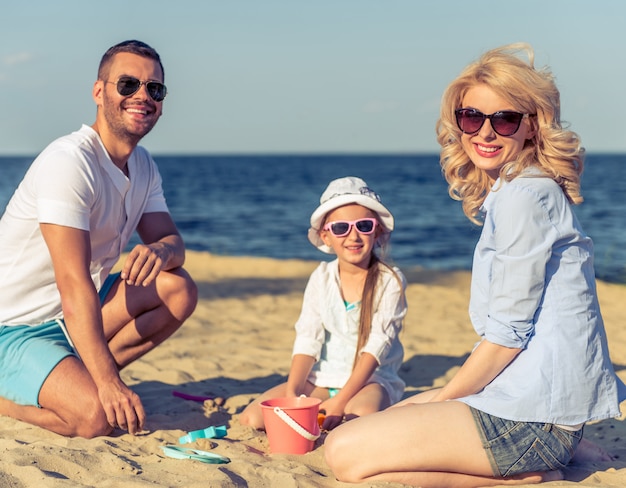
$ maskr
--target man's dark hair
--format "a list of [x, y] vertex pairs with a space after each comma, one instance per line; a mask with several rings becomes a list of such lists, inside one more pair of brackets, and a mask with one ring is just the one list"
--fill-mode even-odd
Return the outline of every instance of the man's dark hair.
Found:
[[109, 69], [113, 56], [119, 53], [130, 53], [151, 59], [158, 62], [164, 79], [164, 69], [157, 51], [145, 43], [137, 40], [126, 40], [115, 45], [108, 49], [103, 56], [100, 62], [98, 70], [98, 80], [107, 80], [109, 73]]

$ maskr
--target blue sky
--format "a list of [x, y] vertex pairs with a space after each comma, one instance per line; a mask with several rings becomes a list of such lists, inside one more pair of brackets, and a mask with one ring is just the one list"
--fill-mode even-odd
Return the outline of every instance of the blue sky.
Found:
[[94, 121], [95, 108], [90, 94], [101, 55], [110, 45], [134, 37], [153, 45], [162, 55], [169, 92], [162, 119], [142, 143], [155, 154], [192, 153], [254, 153], [437, 152], [434, 129], [442, 91], [465, 65], [490, 48], [517, 41], [530, 42], [536, 50], [536, 64], [551, 66], [562, 95], [562, 117], [577, 132], [590, 152], [626, 152], [626, 58], [626, 3], [622, 0], [527, 0], [518, 3], [499, 0], [307, 0], [200, 0], [160, 1], [24, 0], [3, 5], [0, 20], [0, 154], [36, 154], [53, 139]]

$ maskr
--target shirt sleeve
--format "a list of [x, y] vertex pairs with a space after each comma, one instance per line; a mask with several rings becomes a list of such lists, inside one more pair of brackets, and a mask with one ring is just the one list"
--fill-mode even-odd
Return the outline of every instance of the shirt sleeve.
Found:
[[162, 178], [157, 165], [149, 154], [141, 146], [136, 149], [141, 149], [144, 157], [150, 166], [151, 170], [151, 175], [149, 192], [146, 206], [143, 213], [169, 212], [168, 206], [167, 206], [162, 185]]
[[397, 277], [388, 270], [383, 273], [379, 289], [376, 294], [378, 303], [373, 314], [370, 334], [367, 342], [359, 353], [367, 352], [376, 358], [379, 364], [384, 360], [401, 330], [404, 318], [407, 312], [407, 303], [405, 295], [406, 279], [397, 267], [394, 271]]
[[295, 325], [296, 335], [293, 348], [292, 355], [302, 354], [314, 357], [317, 362], [320, 357], [325, 338], [325, 331], [319, 309], [319, 302], [322, 297], [323, 277], [319, 266], [312, 274], [306, 286], [303, 298], [303, 303], [300, 316]]
[[89, 221], [91, 208], [95, 199], [95, 191], [94, 174], [77, 151], [66, 149], [58, 149], [53, 151], [46, 152], [36, 166], [33, 183], [36, 196], [37, 216], [39, 222], [66, 226], [89, 231]]
[[511, 185], [502, 191], [493, 210], [494, 246], [494, 256], [491, 274], [490, 294], [488, 302], [488, 314], [485, 331], [485, 338], [491, 342], [507, 347], [518, 348], [525, 348], [534, 331], [534, 319], [542, 298], [545, 285], [547, 264], [552, 255], [553, 245], [557, 238], [557, 231], [550, 218], [549, 195], [540, 193], [527, 186]]

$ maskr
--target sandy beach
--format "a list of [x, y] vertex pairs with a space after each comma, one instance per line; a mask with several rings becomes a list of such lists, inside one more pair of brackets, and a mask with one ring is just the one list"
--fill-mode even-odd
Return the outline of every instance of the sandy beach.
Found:
[[[93, 440], [66, 438], [9, 418], [0, 418], [0, 487], [186, 487], [348, 487], [353, 485], [337, 482], [324, 462], [322, 437], [307, 455], [270, 455], [266, 434], [239, 425], [238, 412], [261, 392], [285, 379], [289, 368], [294, 323], [298, 316], [305, 284], [316, 262], [221, 256], [189, 252], [186, 266], [196, 280], [200, 290], [200, 301], [194, 314], [170, 340], [123, 371], [123, 378], [141, 396], [148, 414], [148, 431], [136, 437], [120, 432]], [[402, 375], [407, 384], [407, 394], [444, 384], [468, 355], [476, 339], [467, 316], [469, 273], [438, 273], [414, 269], [403, 269], [409, 282], [407, 294], [409, 309], [402, 337], [405, 353]], [[549, 486], [584, 487], [626, 487], [626, 424], [623, 417], [587, 425], [585, 434], [618, 457], [614, 462], [573, 465], [566, 470], [566, 480], [545, 484]], [[599, 282], [598, 291], [607, 330], [612, 360], [620, 377], [626, 381], [626, 286]], [[166, 457], [160, 446], [174, 444], [189, 431], [225, 425], [228, 435], [217, 439], [202, 439], [186, 446], [225, 455], [232, 461], [227, 464], [209, 464]], [[183, 399], [172, 394], [176, 392], [215, 398], [204, 402]], [[380, 439], [382, 453], [386, 440], [382, 431]], [[385, 483], [366, 486], [399, 486]]]

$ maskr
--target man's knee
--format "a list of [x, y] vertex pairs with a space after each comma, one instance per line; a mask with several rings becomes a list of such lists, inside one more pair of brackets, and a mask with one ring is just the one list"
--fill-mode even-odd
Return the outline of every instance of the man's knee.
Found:
[[90, 399], [83, 399], [80, 408], [72, 412], [70, 420], [68, 418], [70, 437], [81, 437], [89, 439], [95, 437], [108, 435], [112, 432], [113, 428], [107, 421], [106, 415], [98, 398], [96, 397]]
[[76, 436], [86, 438], [88, 439], [100, 436], [107, 436], [112, 432], [113, 428], [108, 422], [104, 413], [100, 408], [100, 411], [82, 418], [79, 425], [77, 425], [76, 432]]
[[197, 286], [189, 274], [183, 268], [179, 268], [173, 271], [160, 273], [157, 279], [157, 287], [165, 305], [176, 318], [182, 322], [192, 314], [197, 304], [198, 298], [198, 291]]

